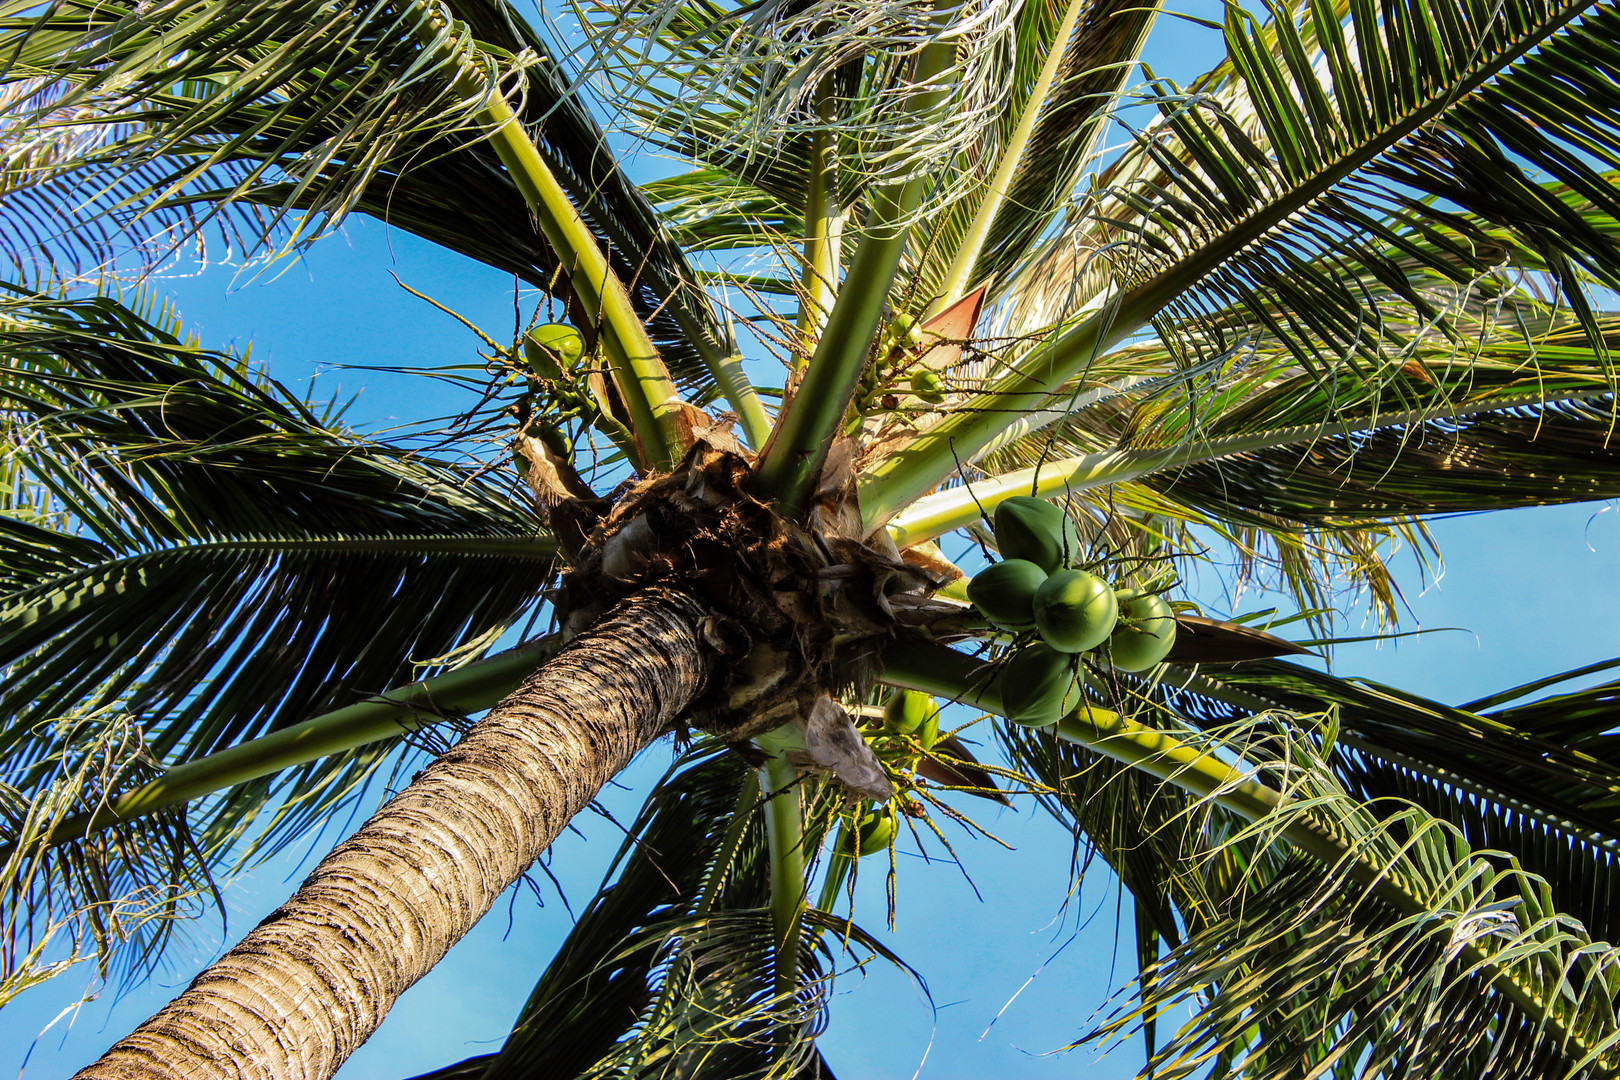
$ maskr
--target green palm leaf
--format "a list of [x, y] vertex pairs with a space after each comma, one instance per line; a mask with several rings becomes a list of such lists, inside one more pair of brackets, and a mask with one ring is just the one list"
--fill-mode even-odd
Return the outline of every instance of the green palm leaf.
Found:
[[[1176, 707], [1204, 723], [1219, 723], [1265, 708], [1336, 708], [1341, 734], [1327, 759], [1349, 791], [1366, 800], [1398, 799], [1421, 806], [1435, 817], [1454, 823], [1473, 846], [1505, 851], [1549, 883], [1556, 907], [1579, 918], [1595, 935], [1610, 940], [1620, 935], [1620, 914], [1611, 901], [1618, 868], [1611, 849], [1620, 837], [1614, 797], [1620, 790], [1620, 759], [1601, 737], [1605, 728], [1596, 714], [1613, 693], [1612, 684], [1527, 707], [1549, 722], [1543, 730], [1517, 724], [1517, 711], [1476, 712], [1446, 706], [1364, 680], [1346, 680], [1279, 661], [1257, 661], [1217, 673], [1206, 671], [1189, 682]], [[1563, 725], [1566, 738], [1553, 734]]]
[[[0, 514], [0, 638], [0, 773], [14, 817], [47, 795], [61, 803], [52, 820], [64, 821], [150, 776], [154, 768], [191, 760], [478, 655], [534, 603], [554, 574], [554, 548], [528, 509], [469, 470], [356, 436], [319, 417], [276, 384], [251, 379], [239, 361], [180, 339], [177, 327], [105, 298], [68, 300], [13, 291], [0, 309], [0, 411], [11, 465], [48, 496], [60, 529]], [[168, 814], [125, 825], [106, 840], [30, 855], [25, 879], [5, 883], [15, 897], [29, 895], [28, 881], [51, 881], [38, 898], [56, 913], [120, 903], [128, 892], [160, 882], [194, 892], [259, 814], [274, 811], [256, 842], [271, 851], [356, 793], [399, 743], [393, 739], [239, 787], [183, 817]], [[114, 729], [129, 736], [89, 775], [81, 767]], [[82, 778], [65, 796], [50, 796], [68, 775]]]
[[0, 391], [18, 461], [76, 526], [67, 533], [5, 518], [3, 658], [14, 733], [73, 702], [93, 708], [119, 699], [128, 709], [155, 714], [149, 735], [162, 755], [196, 756], [403, 681], [413, 659], [432, 663], [468, 641], [490, 640], [526, 607], [552, 575], [553, 547], [527, 509], [467, 471], [348, 434], [324, 422], [274, 384], [257, 385], [228, 357], [206, 352], [108, 299], [68, 301], [14, 294], [0, 322], [6, 365]]
[[[1149, 321], [1199, 328], [1211, 344], [1244, 336], [1227, 313], [1277, 338], [1305, 371], [1320, 375], [1342, 356], [1376, 362], [1385, 313], [1360, 284], [1368, 279], [1421, 312], [1426, 306], [1411, 280], [1414, 266], [1463, 284], [1492, 271], [1506, 242], [1542, 261], [1594, 341], [1602, 338], [1581, 287], [1583, 280], [1620, 281], [1620, 255], [1611, 230], [1555, 196], [1518, 162], [1533, 163], [1606, 218], [1617, 208], [1606, 174], [1620, 159], [1598, 142], [1566, 138], [1555, 125], [1529, 126], [1516, 100], [1531, 92], [1542, 106], [1584, 110], [1610, 93], [1620, 71], [1602, 45], [1613, 12], [1586, 4], [1513, 3], [1506, 9], [1469, 4], [1442, 9], [1420, 0], [1391, 0], [1351, 11], [1346, 22], [1324, 5], [1278, 15], [1271, 28], [1284, 59], [1276, 62], [1263, 33], [1234, 14], [1226, 32], [1239, 71], [1232, 92], [1165, 96], [1161, 124], [1143, 136], [1141, 151], [1111, 174], [1110, 196], [1084, 218], [1076, 238], [1093, 291], [1108, 286], [1067, 330], [1024, 356], [987, 388], [988, 396], [930, 429], [875, 472], [866, 486], [880, 513], [948, 476], [959, 459], [975, 457], [1020, 413]], [[1302, 41], [1324, 42], [1321, 80]], [[1452, 237], [1439, 245], [1435, 221]]]
[[[1470, 843], [1453, 825], [1391, 798], [1369, 805], [1341, 783], [1327, 757], [1343, 737], [1332, 725], [1275, 711], [1211, 730], [1220, 745], [1258, 766], [1257, 778], [1281, 797], [1277, 810], [1249, 823], [1212, 799], [1202, 800], [1038, 733], [1010, 731], [1013, 758], [1050, 787], [1046, 805], [1075, 827], [1137, 893], [1141, 911], [1173, 947], [1161, 958], [1147, 952], [1139, 1004], [1127, 1007], [1090, 1037], [1121, 1035], [1198, 999], [1196, 1012], [1150, 1060], [1156, 1075], [1186, 1075], [1214, 1061], [1214, 1076], [1295, 1076], [1304, 1064], [1332, 1076], [1465, 1074], [1607, 1076], [1616, 1041], [1611, 1003], [1618, 983], [1614, 954], [1556, 911], [1552, 891], [1505, 856]], [[1353, 858], [1334, 863], [1275, 842], [1286, 820], [1326, 821]], [[1513, 969], [1493, 983], [1471, 949]], [[1564, 1020], [1548, 1027], [1538, 1004], [1559, 997]], [[1372, 867], [1396, 889], [1366, 894]]]
[[[556, 65], [554, 50], [500, 0], [465, 0], [448, 8], [457, 25], [449, 29], [435, 4], [408, 2], [382, 5], [280, 5], [261, 11], [235, 3], [174, 4], [133, 16], [127, 9], [66, 3], [0, 20], [16, 59], [8, 73], [12, 86], [49, 88], [15, 104], [11, 125], [19, 138], [68, 145], [48, 173], [52, 185], [33, 189], [43, 215], [70, 224], [47, 237], [58, 262], [94, 267], [119, 254], [118, 240], [165, 252], [203, 220], [226, 213], [249, 249], [287, 223], [306, 239], [360, 210], [566, 296], [569, 288], [515, 185], [470, 123], [479, 101], [464, 99], [454, 80], [469, 66], [521, 81], [522, 118], [552, 170], [608, 251], [672, 370], [694, 385], [708, 386], [704, 356], [724, 356], [733, 344], [680, 250], [667, 239], [647, 202], [619, 169], [603, 135]], [[255, 41], [242, 42], [237, 31], [251, 21]], [[79, 192], [101, 193], [88, 203]]]
[[[966, 176], [978, 178], [977, 190], [949, 205], [919, 246], [922, 252], [912, 288], [922, 298], [939, 294], [947, 264], [960, 263], [966, 253], [972, 265], [953, 266], [950, 301], [983, 283], [1005, 284], [1009, 272], [1026, 258], [1030, 249], [1069, 201], [1083, 169], [1092, 161], [1096, 144], [1117, 99], [1133, 75], [1135, 64], [1157, 13], [1156, 5], [1120, 0], [1073, 0], [1072, 4], [1027, 3], [1016, 26], [1015, 64], [1021, 80], [1016, 92], [1008, 93], [998, 123], [958, 166]], [[1038, 100], [1031, 95], [1042, 67], [1056, 53], [1056, 69], [1045, 94]], [[960, 243], [975, 223], [985, 230], [971, 251], [961, 252]], [[1075, 17], [1067, 40], [1058, 40], [1071, 6]], [[1033, 119], [1026, 136], [1016, 130], [1033, 111]], [[994, 180], [984, 173], [986, 169], [1001, 170]]]

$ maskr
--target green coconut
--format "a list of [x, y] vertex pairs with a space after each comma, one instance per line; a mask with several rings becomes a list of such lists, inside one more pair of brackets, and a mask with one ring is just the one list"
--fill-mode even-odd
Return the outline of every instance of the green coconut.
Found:
[[924, 750], [932, 750], [940, 737], [940, 715], [937, 707], [925, 719], [917, 731], [917, 736]]
[[923, 342], [923, 330], [921, 325], [911, 314], [901, 313], [894, 316], [888, 327], [888, 333], [895, 346], [907, 349], [917, 349]]
[[544, 324], [528, 332], [523, 341], [525, 358], [536, 375], [549, 379], [560, 379], [564, 370], [571, 370], [584, 354], [584, 339], [578, 330], [566, 324]]
[[940, 376], [932, 370], [923, 369], [914, 373], [909, 380], [912, 393], [924, 402], [935, 404], [943, 402], [946, 394], [946, 387]]
[[1092, 649], [1106, 642], [1115, 629], [1118, 615], [1118, 606], [1114, 591], [1102, 578], [1082, 570], [1062, 570], [1051, 575], [1036, 591], [1032, 606], [1035, 625], [1044, 641], [1059, 652], [1074, 654]]
[[1147, 671], [1163, 661], [1174, 645], [1177, 627], [1173, 609], [1163, 598], [1155, 594], [1135, 589], [1123, 589], [1116, 592], [1120, 618], [1119, 625], [1109, 638], [1105, 652], [1109, 662], [1115, 669], [1131, 673]]
[[1082, 697], [1071, 656], [1041, 643], [1031, 643], [1021, 647], [1002, 663], [993, 685], [1000, 693], [1004, 714], [1011, 722], [1030, 727], [1044, 727], [1061, 719], [1081, 704]]
[[855, 833], [859, 855], [865, 856], [887, 849], [893, 841], [897, 832], [897, 822], [893, 812], [889, 807], [885, 806], [868, 812], [861, 817], [857, 824]]
[[933, 697], [923, 692], [911, 690], [899, 690], [886, 702], [884, 712], [884, 727], [888, 732], [896, 734], [912, 734], [918, 731], [930, 717], [935, 717], [937, 726], [938, 706]]
[[1075, 524], [1061, 508], [1044, 500], [1026, 496], [1015, 496], [1000, 503], [995, 509], [993, 517], [993, 530], [1000, 553], [1007, 560], [1020, 559], [1034, 563], [1048, 574], [1061, 568], [1067, 558], [1073, 558], [1081, 549], [1081, 541]]
[[1024, 629], [1034, 624], [1033, 603], [1035, 593], [1047, 579], [1047, 572], [1034, 563], [1023, 559], [1008, 559], [988, 567], [973, 578], [966, 587], [967, 597], [984, 616], [998, 626], [1010, 630]]

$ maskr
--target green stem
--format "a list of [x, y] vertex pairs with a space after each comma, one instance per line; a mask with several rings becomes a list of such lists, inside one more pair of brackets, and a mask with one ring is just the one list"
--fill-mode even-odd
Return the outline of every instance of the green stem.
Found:
[[801, 286], [801, 305], [796, 327], [807, 347], [817, 339], [837, 294], [844, 217], [837, 186], [836, 132], [830, 128], [837, 115], [830, 78], [818, 91], [816, 110], [824, 128], [813, 133], [810, 154]]
[[865, 517], [875, 523], [883, 522], [955, 473], [959, 463], [975, 459], [1008, 426], [1025, 414], [1039, 409], [1061, 388], [1105, 351], [1129, 336], [1177, 292], [1161, 281], [1162, 289], [1128, 294], [1090, 318], [1032, 349], [986, 391], [969, 399], [961, 408], [876, 465], [860, 478], [860, 501]]
[[[1157, 471], [1183, 468], [1246, 453], [1294, 444], [1305, 445], [1350, 434], [1499, 411], [1517, 406], [1594, 398], [1594, 391], [1571, 391], [1559, 394], [1497, 398], [1468, 405], [1445, 404], [1428, 408], [1360, 417], [1336, 423], [1303, 425], [1157, 449], [1112, 451], [1059, 459], [968, 485], [948, 489], [920, 499], [888, 522], [890, 536], [903, 549], [970, 524], [1006, 499], [1019, 494], [1048, 498], [1126, 482]], [[868, 505], [864, 491], [861, 503], [871, 529], [883, 513], [879, 505]]]
[[[1291, 799], [1251, 779], [1244, 771], [1171, 735], [1136, 722], [1113, 711], [1086, 705], [1055, 725], [1055, 736], [1152, 775], [1252, 822], [1297, 807]], [[990, 712], [1001, 712], [999, 694], [984, 682], [984, 662], [943, 646], [905, 641], [892, 643], [884, 654], [884, 683], [966, 702]], [[1285, 841], [1329, 866], [1346, 868], [1349, 878], [1366, 887], [1405, 918], [1423, 918], [1429, 909], [1417, 886], [1393, 869], [1370, 862], [1327, 826], [1309, 816], [1296, 813], [1280, 832]], [[1490, 971], [1490, 983], [1530, 1017], [1554, 1026], [1565, 1040], [1579, 1048], [1579, 1056], [1595, 1049], [1576, 1031], [1570, 1018], [1524, 981], [1511, 967], [1472, 944], [1463, 945], [1460, 956], [1471, 966]]]
[[783, 756], [772, 756], [759, 771], [760, 785], [765, 798], [767, 840], [770, 860], [771, 908], [777, 951], [776, 986], [779, 996], [796, 992], [798, 976], [798, 932], [805, 901], [805, 859], [801, 794], [797, 769]]
[[597, 240], [542, 157], [519, 117], [453, 37], [453, 29], [435, 19], [436, 27], [444, 36], [428, 45], [452, 54], [458, 67], [454, 89], [465, 97], [481, 99], [473, 117], [522, 195], [549, 245], [566, 271], [588, 318], [600, 326], [610, 368], [629, 413], [630, 423], [645, 456], [642, 468], [669, 470], [685, 452], [678, 423], [682, 407], [679, 394], [625, 288], [612, 269]]
[[1089, 0], [1069, 0], [1046, 60], [1025, 104], [1014, 131], [1001, 151], [998, 167], [955, 253], [941, 285], [942, 293], [930, 306], [929, 315], [936, 314], [962, 298], [972, 282], [972, 274], [995, 219], [1008, 195], [1053, 82], [1067, 55], [1067, 47], [1081, 13], [1088, 5]]
[[561, 642], [553, 635], [438, 676], [393, 690], [387, 694], [330, 712], [196, 760], [172, 767], [154, 780], [111, 799], [93, 813], [77, 815], [56, 825], [49, 842], [55, 844], [79, 839], [109, 826], [186, 803], [202, 796], [412, 730], [447, 713], [469, 713], [492, 707], [556, 652]]
[[[873, 191], [863, 234], [798, 390], [784, 409], [759, 464], [759, 477], [763, 493], [778, 503], [778, 513], [791, 518], [803, 509], [854, 395], [910, 233], [912, 219], [932, 178], [920, 176]], [[913, 90], [906, 107], [914, 115], [926, 113], [942, 101], [946, 92], [941, 76], [950, 70], [955, 60], [955, 43], [937, 41], [921, 49], [912, 76]]]
[[826, 875], [818, 899], [817, 908], [821, 911], [830, 913], [834, 904], [854, 863], [854, 856], [841, 850], [842, 846], [835, 841], [828, 860]]

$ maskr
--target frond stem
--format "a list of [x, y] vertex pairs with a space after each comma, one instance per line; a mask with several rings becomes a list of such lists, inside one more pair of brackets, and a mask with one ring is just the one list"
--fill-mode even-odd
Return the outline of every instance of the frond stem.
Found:
[[805, 858], [801, 794], [798, 770], [784, 755], [774, 755], [759, 769], [759, 782], [765, 801], [765, 821], [770, 864], [771, 910], [777, 957], [776, 970], [776, 988], [779, 995], [791, 995], [796, 991], [798, 980], [798, 931], [805, 903]]
[[[683, 406], [677, 389], [631, 301], [627, 289], [613, 271], [596, 238], [544, 160], [522, 122], [500, 91], [466, 53], [474, 46], [438, 39], [434, 47], [453, 53], [458, 69], [456, 92], [481, 102], [473, 117], [514, 182], [570, 280], [589, 318], [599, 325], [610, 366], [629, 413], [630, 424], [644, 457], [642, 468], [669, 471], [685, 452], [679, 422]], [[441, 33], [454, 34], [457, 28], [435, 19]]]
[[[816, 340], [837, 297], [844, 214], [839, 198], [837, 180], [836, 134], [824, 128], [814, 132], [811, 140], [801, 283], [801, 305], [796, 326], [807, 349]], [[837, 116], [830, 78], [821, 85], [816, 102], [818, 117], [829, 126]], [[794, 360], [795, 375], [802, 367], [795, 351]]]
[[1068, 46], [1081, 13], [1090, 5], [1090, 0], [1069, 0], [1049, 53], [1012, 134], [1000, 153], [998, 168], [987, 186], [941, 284], [941, 295], [930, 304], [927, 315], [934, 316], [963, 297], [972, 283], [972, 274], [995, 219], [1005, 201], [1022, 162], [1031, 137], [1053, 83], [1067, 56]]
[[551, 635], [427, 680], [416, 682], [170, 769], [152, 781], [112, 798], [91, 814], [81, 814], [61, 822], [53, 829], [49, 843], [58, 844], [83, 838], [101, 829], [192, 801], [203, 796], [415, 729], [448, 713], [469, 713], [489, 708], [517, 687], [521, 681], [558, 651], [561, 639]]
[[[763, 494], [776, 501], [781, 515], [792, 518], [804, 507], [855, 392], [911, 231], [911, 221], [931, 180], [925, 175], [873, 191], [861, 238], [798, 390], [783, 410], [769, 444], [762, 453], [758, 473]], [[945, 97], [943, 78], [955, 63], [955, 41], [936, 41], [921, 49], [911, 76], [915, 89], [907, 101], [907, 109], [918, 114], [934, 107]], [[940, 12], [943, 21], [951, 12]]]
[[[1260, 450], [1388, 428], [1451, 419], [1512, 408], [1604, 397], [1609, 392], [1586, 390], [1547, 395], [1529, 394], [1514, 398], [1498, 398], [1467, 405], [1447, 404], [1325, 424], [1296, 426], [1157, 449], [1123, 450], [1074, 456], [1015, 471], [984, 481], [952, 488], [921, 499], [888, 522], [889, 533], [899, 548], [912, 546], [969, 524], [1010, 496], [1025, 495], [1047, 498], [1125, 482], [1162, 470], [1181, 468]], [[863, 491], [862, 506], [870, 529], [882, 513], [881, 503], [868, 504]]]

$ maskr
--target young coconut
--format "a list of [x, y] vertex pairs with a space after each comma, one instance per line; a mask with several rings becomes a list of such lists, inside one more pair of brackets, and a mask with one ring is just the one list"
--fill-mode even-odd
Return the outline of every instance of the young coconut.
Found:
[[532, 371], [539, 377], [554, 380], [560, 379], [564, 371], [569, 370], [584, 356], [584, 339], [578, 330], [566, 324], [544, 324], [528, 332], [523, 341], [523, 351]]
[[889, 733], [907, 735], [916, 733], [923, 727], [930, 717], [934, 717], [937, 726], [938, 707], [933, 697], [920, 691], [910, 690], [899, 690], [886, 701], [884, 712], [884, 728]]
[[1053, 574], [1037, 589], [1032, 606], [1035, 624], [1045, 642], [1060, 652], [1073, 654], [1093, 649], [1109, 639], [1116, 627], [1118, 606], [1114, 591], [1100, 578], [1083, 570], [1063, 570]]
[[913, 315], [905, 313], [895, 314], [888, 326], [886, 334], [894, 347], [912, 350], [921, 346], [923, 339], [923, 328]]
[[1118, 627], [1109, 638], [1104, 652], [1108, 661], [1115, 669], [1129, 673], [1147, 671], [1162, 662], [1174, 645], [1177, 627], [1173, 610], [1163, 598], [1155, 594], [1136, 589], [1123, 589], [1116, 592], [1120, 618]]
[[1081, 549], [1081, 540], [1076, 525], [1061, 508], [1044, 500], [1026, 496], [1016, 496], [1005, 500], [996, 507], [993, 516], [993, 530], [999, 550], [1005, 560], [1021, 559], [1034, 563], [1048, 574], [1061, 568], [1066, 559], [1074, 557]]
[[934, 708], [925, 718], [922, 724], [918, 729], [916, 734], [924, 750], [932, 750], [940, 738], [940, 713], [938, 708]]
[[1030, 643], [1018, 649], [1002, 663], [993, 685], [1000, 692], [1004, 716], [1010, 721], [1027, 727], [1044, 727], [1056, 722], [1080, 706], [1084, 700], [1071, 656], [1041, 643]]
[[945, 400], [946, 388], [939, 374], [926, 368], [914, 373], [910, 379], [910, 386], [913, 394], [925, 403], [938, 404]]
[[966, 588], [967, 597], [983, 615], [998, 627], [1014, 631], [1028, 628], [1034, 624], [1033, 604], [1035, 593], [1047, 579], [1047, 572], [1034, 563], [1023, 559], [1007, 559], [990, 566], [974, 576]]
[[897, 823], [892, 809], [886, 805], [871, 809], [861, 816], [852, 829], [846, 820], [834, 849], [845, 856], [853, 853], [858, 857], [872, 854], [887, 849], [897, 833]]

